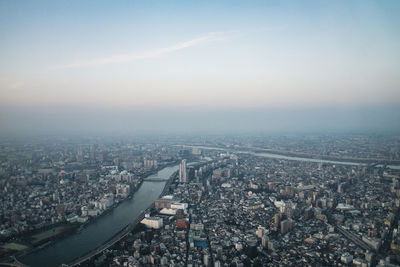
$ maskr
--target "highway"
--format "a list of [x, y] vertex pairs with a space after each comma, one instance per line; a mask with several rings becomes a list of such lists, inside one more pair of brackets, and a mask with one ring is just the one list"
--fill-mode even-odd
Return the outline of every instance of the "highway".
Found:
[[110, 247], [119, 241], [130, 233], [134, 228], [144, 217], [145, 211], [143, 211], [135, 220], [124, 228], [105, 243], [101, 245], [101, 246], [78, 258], [74, 260], [68, 264], [63, 265], [65, 266], [76, 266], [80, 264], [94, 256], [102, 252]]
[[341, 226], [337, 225], [336, 226], [340, 233], [344, 235], [347, 238], [353, 242], [357, 245], [365, 250], [373, 250], [373, 248], [372, 248], [356, 235], [344, 229]]

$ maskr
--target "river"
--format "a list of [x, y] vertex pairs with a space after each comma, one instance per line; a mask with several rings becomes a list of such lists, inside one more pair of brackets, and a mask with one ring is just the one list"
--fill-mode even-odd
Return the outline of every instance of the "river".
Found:
[[366, 163], [362, 163], [352, 162], [342, 161], [328, 160], [311, 158], [307, 158], [292, 156], [286, 156], [277, 154], [262, 152], [244, 152], [243, 150], [243, 153], [249, 153], [253, 154], [257, 156], [272, 158], [279, 159], [292, 160], [299, 161], [312, 162], [319, 163], [338, 164], [344, 165], [361, 166], [367, 166], [367, 164]]
[[[22, 262], [33, 267], [58, 266], [64, 263], [67, 263], [80, 256], [96, 248], [106, 241], [139, 216], [143, 210], [147, 209], [159, 196], [162, 192], [166, 182], [156, 182], [144, 181], [132, 198], [124, 201], [116, 207], [87, 225], [83, 230], [79, 232], [58, 240], [54, 243], [44, 248], [27, 255], [19, 259]], [[167, 167], [152, 175], [146, 178], [153, 179], [162, 179], [169, 178], [174, 172], [178, 170], [179, 164], [171, 167]]]
[[[165, 182], [154, 182], [144, 181], [132, 198], [124, 201], [114, 209], [89, 224], [80, 232], [59, 240], [49, 246], [28, 255], [20, 259], [22, 262], [35, 267], [54, 266], [58, 266], [63, 263], [67, 263], [80, 256], [96, 248], [109, 239], [137, 217], [143, 210], [147, 208], [159, 197], [165, 186]], [[282, 155], [270, 153], [258, 153], [246, 151], [239, 151], [214, 147], [195, 146], [204, 149], [208, 149], [228, 151], [235, 153], [247, 153], [264, 157], [279, 159], [324, 163], [349, 165], [364, 166], [368, 165], [364, 163], [341, 161], [317, 159]], [[161, 170], [157, 174], [149, 175], [149, 179], [162, 179], [169, 178], [179, 168], [179, 164], [172, 167], [167, 167]], [[392, 168], [399, 168], [399, 166], [389, 166]], [[189, 148], [194, 146], [185, 146]]]
[[[207, 146], [187, 145], [179, 145], [181, 146], [193, 148], [194, 147], [202, 149], [209, 150], [228, 151], [234, 153], [238, 153], [251, 154], [257, 156], [278, 159], [311, 162], [319, 163], [336, 164], [340, 165], [363, 166], [368, 166], [367, 163], [356, 162], [335, 160], [328, 160], [315, 158], [311, 158], [292, 156], [288, 156], [279, 154], [264, 152], [258, 152], [239, 150], [234, 149], [230, 148], [224, 148]], [[388, 165], [385, 167], [392, 169], [400, 170], [400, 165]], [[382, 167], [382, 165], [378, 165], [375, 167]], [[257, 150], [258, 148], [252, 148]]]

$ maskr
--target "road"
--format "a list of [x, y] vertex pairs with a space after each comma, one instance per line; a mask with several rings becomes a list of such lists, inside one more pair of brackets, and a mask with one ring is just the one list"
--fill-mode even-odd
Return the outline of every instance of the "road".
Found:
[[[135, 227], [144, 217], [146, 212], [154, 203], [153, 203], [137, 217], [134, 221], [129, 224], [119, 232], [106, 242], [97, 248], [65, 265], [64, 263], [64, 266], [70, 266], [70, 267], [79, 265], [80, 264], [94, 256], [102, 252], [112, 246], [119, 241], [129, 234]], [[172, 180], [176, 178], [178, 172], [176, 171], [171, 175], [169, 179], [163, 179], [164, 181], [167, 180], [167, 182], [162, 193], [159, 195], [161, 196], [165, 194], [165, 193], [169, 188], [169, 186]], [[143, 181], [149, 181], [152, 179], [146, 179]], [[162, 179], [158, 179], [155, 181], [159, 181]]]
[[130, 233], [135, 227], [144, 217], [145, 211], [143, 211], [133, 222], [128, 225], [109, 240], [105, 243], [99, 247], [80, 257], [74, 260], [68, 264], [65, 265], [67, 266], [76, 266], [80, 264], [94, 256], [102, 252], [110, 247], [119, 241]]

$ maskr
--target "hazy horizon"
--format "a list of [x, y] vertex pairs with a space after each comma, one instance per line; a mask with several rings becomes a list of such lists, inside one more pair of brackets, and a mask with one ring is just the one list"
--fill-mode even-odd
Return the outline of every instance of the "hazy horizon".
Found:
[[37, 135], [50, 134], [62, 135], [77, 134], [100, 135], [149, 134], [155, 135], [174, 134], [220, 134], [253, 133], [257, 134], [306, 133], [363, 133], [396, 134], [400, 133], [400, 107], [387, 107], [352, 108], [342, 109], [338, 108], [300, 109], [210, 109], [203, 110], [199, 109], [140, 109], [136, 110], [122, 109], [118, 110], [108, 109], [74, 109], [60, 107], [46, 108], [31, 108], [29, 113], [24, 110], [1, 108], [0, 120], [2, 121], [1, 135]]
[[400, 132], [400, 22], [398, 1], [300, 1], [261, 1], [243, 2], [237, 1], [203, 2], [155, 1], [119, 1], [111, 2], [71, 1], [63, 2], [41, 1], [30, 2], [2, 1], [0, 5], [0, 32], [2, 39], [0, 46], [0, 134], [75, 132], [89, 133], [138, 132], [312, 132]]

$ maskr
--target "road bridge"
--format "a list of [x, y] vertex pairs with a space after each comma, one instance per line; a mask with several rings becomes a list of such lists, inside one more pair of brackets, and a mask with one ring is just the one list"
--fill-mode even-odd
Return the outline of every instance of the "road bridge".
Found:
[[158, 178], [147, 178], [149, 179], [145, 179], [142, 181], [155, 182], [165, 182], [169, 180], [168, 178], [160, 178], [162, 179]]

